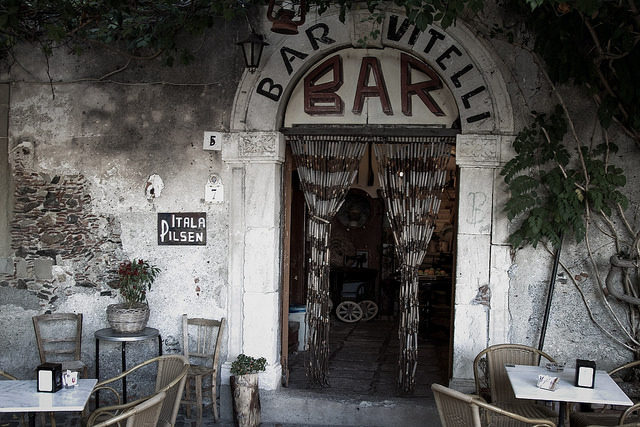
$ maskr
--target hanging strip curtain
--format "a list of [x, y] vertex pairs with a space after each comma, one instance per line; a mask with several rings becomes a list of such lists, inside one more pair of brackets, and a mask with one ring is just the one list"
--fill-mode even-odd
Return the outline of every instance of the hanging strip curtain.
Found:
[[387, 213], [395, 241], [396, 254], [401, 263], [401, 285], [399, 301], [400, 316], [399, 329], [400, 351], [398, 385], [400, 392], [407, 393], [413, 392], [415, 385], [415, 376], [417, 365], [418, 327], [419, 323], [418, 302], [418, 278], [417, 271], [423, 260], [435, 226], [435, 220], [440, 207], [441, 197], [447, 174], [446, 168], [455, 138], [447, 137], [387, 137], [384, 143], [375, 143], [375, 151], [379, 166], [378, 173]]
[[307, 228], [307, 239], [310, 243], [310, 260], [307, 279], [307, 299], [305, 320], [307, 325], [308, 336], [307, 341], [309, 352], [307, 360], [307, 376], [313, 384], [328, 385], [329, 331], [329, 245], [330, 223], [344, 201], [346, 194], [356, 177], [359, 163], [367, 144], [360, 136], [296, 135], [289, 138], [309, 213]]

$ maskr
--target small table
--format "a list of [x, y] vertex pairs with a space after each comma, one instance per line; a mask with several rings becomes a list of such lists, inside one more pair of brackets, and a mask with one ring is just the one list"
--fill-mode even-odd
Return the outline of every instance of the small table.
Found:
[[[593, 389], [574, 386], [575, 376], [575, 368], [566, 368], [560, 372], [551, 372], [542, 367], [521, 365], [504, 365], [516, 398], [560, 402], [558, 427], [564, 426], [564, 421], [567, 402], [604, 404], [630, 406], [634, 404], [607, 373], [601, 370], [596, 370], [595, 385]], [[559, 377], [555, 392], [537, 388], [538, 374]]]
[[[142, 341], [158, 337], [158, 355], [162, 356], [162, 339], [158, 329], [146, 327], [144, 330], [132, 333], [121, 333], [116, 331], [111, 328], [106, 328], [95, 331], [96, 347], [95, 357], [96, 377], [99, 381], [100, 342], [101, 340], [121, 343], [121, 354], [122, 372], [126, 371], [126, 342]], [[122, 378], [123, 400], [125, 404], [127, 401], [127, 397], [126, 376]], [[99, 393], [96, 391], [96, 407], [99, 403]]]
[[29, 426], [35, 426], [35, 412], [82, 412], [98, 379], [79, 379], [77, 386], [70, 388], [64, 388], [54, 393], [42, 392], [37, 391], [37, 380], [10, 380], [0, 381], [0, 412], [13, 413], [20, 412], [25, 413], [29, 413]]

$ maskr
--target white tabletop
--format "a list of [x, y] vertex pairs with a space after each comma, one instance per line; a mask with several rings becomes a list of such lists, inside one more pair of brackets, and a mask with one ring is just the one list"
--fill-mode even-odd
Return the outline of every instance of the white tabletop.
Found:
[[[512, 386], [515, 396], [520, 399], [527, 399], [566, 402], [605, 404], [629, 406], [634, 404], [607, 373], [601, 370], [596, 370], [595, 385], [593, 389], [574, 386], [575, 378], [575, 369], [566, 368], [561, 372], [551, 372], [543, 367], [519, 365], [505, 365], [506, 371]], [[559, 381], [554, 391], [537, 388], [538, 374], [558, 377]]]
[[0, 381], [0, 412], [33, 412], [82, 411], [97, 381], [96, 379], [79, 379], [77, 386], [70, 388], [64, 388], [54, 393], [42, 392], [37, 391], [37, 380], [6, 380]]

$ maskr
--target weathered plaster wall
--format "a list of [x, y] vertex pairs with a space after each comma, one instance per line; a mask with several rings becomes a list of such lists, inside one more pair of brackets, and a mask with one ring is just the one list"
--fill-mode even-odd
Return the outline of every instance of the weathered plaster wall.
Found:
[[[93, 363], [93, 331], [106, 326], [105, 306], [118, 300], [107, 284], [119, 259], [143, 256], [163, 269], [149, 296], [152, 311], [150, 325], [162, 330], [165, 352], [179, 351], [180, 315], [185, 312], [204, 317], [228, 316], [230, 327], [222, 350], [232, 356], [242, 351], [264, 355], [276, 362], [278, 355], [279, 277], [280, 247], [281, 165], [284, 160], [284, 140], [277, 131], [286, 106], [286, 97], [304, 71], [336, 49], [328, 45], [312, 50], [304, 33], [298, 38], [271, 37], [262, 71], [242, 77], [241, 58], [233, 42], [246, 35], [244, 23], [219, 24], [209, 33], [193, 65], [171, 69], [155, 64], [130, 64], [127, 68], [100, 81], [94, 79], [122, 68], [127, 61], [106, 52], [91, 52], [79, 58], [56, 54], [50, 61], [51, 86], [42, 56], [34, 49], [26, 49], [3, 79], [11, 82], [9, 145], [12, 156], [9, 177], [16, 181], [15, 194], [9, 180], [0, 183], [0, 208], [2, 191], [15, 195], [18, 218], [11, 226], [24, 226], [30, 212], [57, 221], [67, 231], [75, 221], [87, 220], [80, 250], [74, 257], [64, 258], [65, 240], [47, 241], [44, 232], [23, 251], [19, 228], [10, 240], [0, 221], [1, 246], [10, 249], [0, 260], [0, 367], [29, 378], [37, 362], [30, 316], [48, 310], [85, 312], [83, 358]], [[482, 19], [448, 31], [452, 39], [466, 48], [476, 67], [484, 70], [495, 124], [469, 125], [458, 139], [457, 163], [461, 167], [454, 356], [454, 375], [470, 380], [473, 356], [488, 345], [507, 341], [536, 345], [552, 257], [539, 247], [512, 254], [507, 241], [509, 225], [502, 211], [506, 193], [498, 170], [510, 157], [512, 136], [528, 122], [530, 110], [547, 111], [557, 102], [530, 53], [481, 34], [494, 23], [507, 24], [500, 10], [489, 8]], [[631, 357], [593, 326], [567, 273], [558, 281], [545, 350], [569, 363], [577, 356], [603, 361], [604, 368]], [[156, 237], [157, 212], [207, 212], [207, 245], [203, 247], [158, 247]], [[569, 242], [563, 250], [563, 261], [579, 279], [596, 317], [607, 319], [582, 248]], [[638, 221], [638, 150], [614, 129], [609, 135], [622, 147], [615, 160], [627, 168], [633, 221]], [[329, 21], [338, 44], [350, 47], [370, 29], [359, 14], [351, 15], [344, 27], [333, 14], [307, 21], [307, 27]], [[588, 100], [571, 88], [560, 88], [582, 136], [589, 140], [596, 118]], [[211, 172], [219, 174], [225, 187], [225, 203], [204, 203], [204, 187]], [[232, 130], [220, 153], [201, 150], [203, 130]], [[256, 96], [255, 88], [265, 76], [285, 86], [278, 104]], [[83, 208], [74, 214], [66, 204], [64, 213], [50, 211], [47, 193], [81, 199]], [[294, 72], [286, 76], [279, 49], [286, 45], [310, 53], [305, 62], [294, 59]], [[157, 174], [165, 185], [161, 193], [149, 201], [144, 192], [150, 175]], [[118, 370], [118, 347], [104, 345], [104, 369]], [[151, 342], [130, 347], [131, 361], [156, 353]], [[27, 188], [35, 190], [37, 206], [17, 200]], [[271, 366], [269, 384], [279, 383], [278, 366]], [[598, 254], [605, 260], [605, 241], [593, 241]], [[405, 50], [410, 30], [402, 40], [388, 44]], [[414, 48], [420, 52], [427, 38]], [[56, 231], [57, 222], [47, 226]]]
[[[94, 367], [94, 331], [107, 326], [105, 308], [120, 299], [107, 283], [115, 279], [118, 263], [124, 259], [145, 258], [162, 269], [148, 296], [151, 312], [149, 325], [161, 331], [165, 353], [181, 351], [181, 313], [194, 316], [219, 318], [227, 315], [228, 204], [204, 202], [204, 189], [210, 175], [216, 172], [224, 183], [230, 180], [230, 169], [222, 162], [221, 153], [201, 149], [204, 130], [227, 130], [235, 88], [244, 68], [241, 55], [234, 42], [245, 34], [245, 23], [219, 23], [205, 38], [193, 64], [174, 68], [162, 66], [160, 61], [135, 63], [101, 81], [96, 79], [124, 66], [127, 60], [106, 52], [91, 51], [80, 57], [67, 56], [62, 50], [50, 59], [51, 86], [47, 82], [46, 65], [38, 49], [22, 49], [19, 64], [6, 71], [1, 78], [11, 82], [9, 145], [0, 158], [3, 162], [7, 152], [13, 150], [10, 167], [1, 169], [17, 183], [10, 199], [17, 202], [9, 239], [0, 227], [1, 248], [10, 247], [0, 253], [0, 307], [0, 367], [20, 377], [31, 378], [38, 361], [31, 316], [47, 311], [84, 312], [83, 359]], [[159, 212], [205, 212], [207, 216], [207, 246], [158, 246], [156, 221]], [[119, 346], [104, 343], [101, 348], [101, 378], [119, 371]], [[131, 365], [156, 354], [157, 346], [151, 341], [128, 346], [128, 360]], [[148, 200], [145, 191], [148, 178], [157, 173], [165, 187]], [[10, 187], [3, 178], [0, 193]], [[3, 216], [13, 211], [3, 205]]]
[[[604, 308], [603, 297], [598, 289], [595, 273], [587, 257], [585, 242], [564, 241], [544, 348], [549, 354], [572, 365], [577, 357], [596, 360], [603, 369], [609, 369], [633, 358], [632, 354], [607, 336], [591, 321], [584, 301], [577, 289], [581, 289], [594, 318], [620, 338], [619, 329]], [[537, 249], [529, 248], [513, 253], [508, 245], [501, 271], [507, 275], [505, 291], [499, 293], [492, 282], [491, 299], [505, 298], [506, 314], [500, 323], [508, 323], [505, 334], [508, 342], [522, 343], [534, 346], [538, 345], [553, 261], [553, 256], [540, 245]], [[482, 37], [496, 54], [496, 61], [505, 80], [511, 97], [517, 130], [530, 123], [530, 111], [549, 111], [559, 102], [544, 74], [528, 51], [509, 44], [499, 38]], [[631, 202], [626, 216], [637, 229], [640, 222], [640, 179], [637, 166], [640, 160], [640, 150], [615, 126], [608, 130], [608, 137], [620, 147], [620, 151], [611, 157], [611, 162], [624, 168], [628, 181], [624, 190]], [[602, 130], [598, 124], [597, 114], [590, 97], [571, 86], [560, 86], [559, 92], [570, 113], [579, 137], [584, 144], [595, 144], [602, 139]], [[502, 210], [506, 195], [503, 179], [497, 175], [494, 184], [494, 228], [492, 242], [497, 247], [505, 246], [508, 232], [514, 226], [507, 222]], [[487, 8], [481, 18], [475, 21], [479, 34], [486, 33], [493, 23], [513, 30], [516, 38], [523, 36], [522, 28], [513, 25], [513, 19], [496, 6]], [[616, 252], [610, 241], [597, 231], [589, 234], [597, 265], [607, 266], [609, 256]], [[608, 302], [625, 325], [627, 313], [615, 300], [608, 298]], [[601, 281], [609, 270], [600, 269]], [[500, 343], [489, 339], [488, 344]], [[572, 143], [570, 133], [567, 140]], [[563, 270], [565, 265], [569, 272]]]
[[[0, 236], [7, 236], [9, 232], [9, 223], [11, 216], [12, 209], [11, 186], [11, 176], [8, 161], [8, 122], [9, 100], [9, 84], [0, 84]], [[10, 244], [9, 239], [0, 237], [0, 257], [7, 257], [10, 251]], [[6, 270], [10, 267], [5, 263], [0, 265], [0, 272]]]

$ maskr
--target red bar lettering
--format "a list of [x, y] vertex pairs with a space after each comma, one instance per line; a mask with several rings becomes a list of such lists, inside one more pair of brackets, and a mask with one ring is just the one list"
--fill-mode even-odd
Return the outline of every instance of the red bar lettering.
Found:
[[[365, 97], [379, 97], [383, 112], [388, 115], [392, 115], [393, 113], [381, 67], [378, 58], [372, 57], [364, 57], [362, 60], [352, 112], [356, 114], [361, 114], [363, 107]], [[372, 70], [376, 81], [374, 86], [369, 86], [369, 75]]]
[[[417, 95], [434, 115], [439, 116], [444, 116], [445, 114], [428, 92], [442, 88], [443, 84], [438, 75], [432, 68], [407, 54], [401, 53], [401, 88], [402, 110], [406, 116], [412, 116], [412, 108], [411, 95]], [[412, 69], [416, 69], [428, 76], [431, 79], [413, 84], [411, 81], [411, 73]]]

